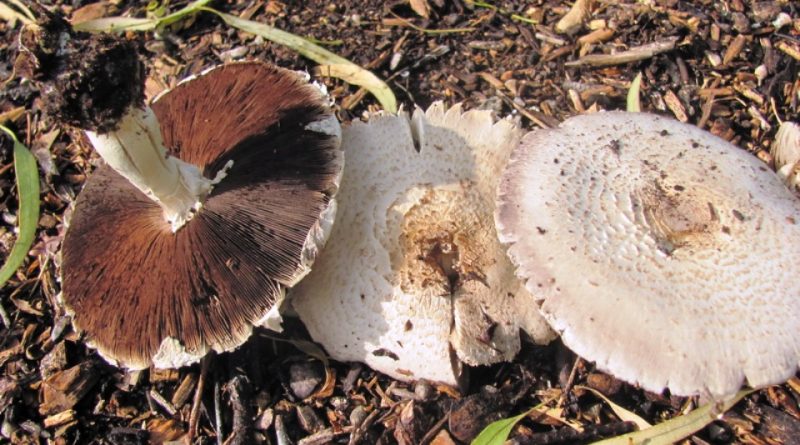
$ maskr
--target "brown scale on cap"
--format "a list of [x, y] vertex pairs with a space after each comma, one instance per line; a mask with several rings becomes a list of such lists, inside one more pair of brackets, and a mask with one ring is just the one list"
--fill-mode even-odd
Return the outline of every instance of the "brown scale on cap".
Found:
[[161, 125], [165, 145], [177, 156], [200, 167], [208, 177], [230, 160], [235, 161], [227, 176], [208, 197], [197, 216], [174, 234], [157, 204], [107, 166], [100, 167], [88, 181], [78, 201], [63, 248], [63, 300], [73, 314], [75, 325], [102, 355], [131, 368], [147, 367], [166, 339], [177, 340], [194, 361], [211, 349], [219, 351], [235, 348], [247, 338], [254, 324], [263, 318], [281, 294], [283, 286], [294, 282], [301, 273], [304, 243], [336, 189], [341, 161], [336, 138], [306, 129], [308, 124], [330, 115], [321, 92], [292, 72], [256, 62], [222, 66], [176, 87], [152, 105]]
[[21, 38], [21, 53], [18, 65], [23, 74], [39, 83], [45, 110], [49, 115], [66, 124], [102, 133], [115, 129], [118, 121], [130, 106], [143, 104], [144, 66], [138, 58], [135, 46], [132, 42], [105, 34], [92, 34], [74, 31], [59, 12], [50, 12], [40, 5], [31, 4], [39, 18], [38, 27], [26, 29]]

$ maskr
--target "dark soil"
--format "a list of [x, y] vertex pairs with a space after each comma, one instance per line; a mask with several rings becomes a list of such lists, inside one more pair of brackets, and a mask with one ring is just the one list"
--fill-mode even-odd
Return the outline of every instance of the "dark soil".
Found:
[[[117, 127], [118, 121], [130, 106], [144, 102], [143, 82], [144, 78], [144, 67], [139, 59], [133, 42], [104, 35], [74, 32], [61, 14], [52, 13], [43, 8], [36, 8], [37, 14], [41, 15], [39, 31], [27, 30], [21, 33], [21, 45], [29, 50], [19, 52], [16, 66], [20, 71], [20, 76], [35, 80], [42, 97], [46, 113], [56, 121], [82, 129], [103, 132], [109, 131]], [[70, 35], [68, 40], [63, 35]]]
[[[20, 26], [0, 22], [0, 78], [9, 80], [0, 91], [0, 113], [11, 117], [9, 124], [38, 157], [42, 176], [42, 208], [37, 241], [25, 265], [0, 292], [0, 414], [0, 442], [78, 444], [92, 443], [117, 444], [160, 443], [192, 436], [195, 443], [365, 443], [467, 443], [488, 422], [521, 412], [555, 397], [561, 408], [523, 421], [515, 433], [515, 443], [582, 443], [629, 430], [598, 397], [576, 385], [591, 387], [654, 424], [682, 413], [698, 401], [645, 392], [593, 369], [592, 364], [577, 359], [558, 342], [546, 347], [526, 346], [515, 362], [470, 370], [470, 385], [462, 392], [427, 382], [409, 384], [393, 381], [357, 364], [323, 363], [299, 323], [290, 322], [281, 336], [261, 330], [237, 352], [207, 358], [201, 365], [170, 371], [125, 372], [103, 362], [72, 332], [57, 302], [60, 244], [64, 231], [63, 220], [86, 178], [99, 162], [78, 130], [55, 125], [42, 113], [50, 101], [30, 83], [13, 76]], [[321, 1], [227, 0], [214, 3], [220, 10], [308, 37], [386, 79], [406, 109], [440, 100], [517, 116], [527, 129], [553, 126], [567, 117], [587, 111], [623, 108], [632, 77], [642, 72], [642, 108], [690, 122], [728, 140], [771, 164], [769, 149], [780, 121], [800, 119], [800, 10], [794, 2], [729, 0], [626, 2], [596, 1], [589, 20], [572, 35], [557, 34], [553, 27], [572, 5], [559, 0], [477, 3], [460, 0], [429, 0], [430, 18], [418, 16], [407, 1]], [[205, 68], [228, 60], [255, 59], [314, 73], [314, 64], [289, 50], [227, 27], [208, 13], [156, 33], [127, 33], [128, 39], [141, 49], [148, 70], [147, 95], [152, 95]], [[800, 379], [757, 392], [683, 443], [800, 443]], [[7, 254], [15, 237], [16, 195], [10, 141], [0, 138], [0, 253]], [[145, 2], [63, 0], [55, 3], [68, 16], [145, 15]], [[338, 80], [325, 78], [342, 122], [379, 108], [372, 97]], [[608, 54], [653, 42], [674, 42], [674, 48], [638, 61], [604, 66], [567, 66], [586, 55]], [[795, 21], [777, 30], [773, 22], [783, 12]], [[587, 427], [579, 435], [567, 423]], [[175, 10], [188, 2], [175, 0], [169, 7]]]

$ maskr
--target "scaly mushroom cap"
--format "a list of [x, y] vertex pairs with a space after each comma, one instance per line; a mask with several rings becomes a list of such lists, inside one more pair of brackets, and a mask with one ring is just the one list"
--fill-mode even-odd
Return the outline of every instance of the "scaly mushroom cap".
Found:
[[183, 366], [199, 359], [210, 350], [227, 351], [245, 342], [255, 324], [265, 321], [283, 298], [283, 287], [295, 284], [307, 271], [333, 217], [333, 195], [337, 189], [343, 161], [339, 145], [338, 128], [322, 93], [294, 72], [259, 63], [237, 63], [216, 68], [177, 86], [152, 105], [160, 123], [165, 144], [176, 157], [199, 166], [207, 177], [219, 171], [230, 159], [234, 163], [227, 176], [207, 198], [197, 216], [174, 234], [159, 205], [110, 168], [101, 165], [90, 177], [78, 200], [63, 246], [63, 301], [77, 330], [108, 360], [130, 368]]
[[541, 311], [569, 348], [611, 374], [655, 392], [668, 387], [673, 394], [732, 394], [745, 382], [756, 388], [784, 381], [796, 372], [800, 358], [800, 281], [796, 280], [800, 269], [800, 203], [768, 168], [748, 153], [698, 128], [649, 114], [610, 112], [569, 118], [558, 129], [533, 132], [523, 138], [501, 180], [496, 221], [501, 241], [510, 244], [508, 253], [529, 290], [540, 299]]
[[343, 130], [343, 144], [348, 160], [339, 196], [339, 218], [325, 250], [309, 277], [292, 290], [291, 301], [312, 335], [335, 359], [364, 362], [375, 369], [402, 380], [424, 378], [455, 385], [461, 373], [461, 360], [470, 364], [485, 364], [510, 359], [519, 351], [519, 328], [527, 329], [536, 340], [548, 341], [554, 337], [536, 311], [532, 298], [516, 279], [493, 227], [494, 196], [500, 172], [521, 133], [508, 121], [494, 122], [489, 111], [462, 112], [459, 105], [447, 110], [438, 102], [425, 112], [417, 110], [410, 121], [406, 115], [373, 117], [368, 124], [357, 122]]

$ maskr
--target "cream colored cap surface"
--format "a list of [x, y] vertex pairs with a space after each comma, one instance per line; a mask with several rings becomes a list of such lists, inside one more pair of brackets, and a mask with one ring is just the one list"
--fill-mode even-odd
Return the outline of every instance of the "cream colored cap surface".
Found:
[[510, 245], [509, 253], [528, 289], [540, 299], [541, 311], [569, 348], [615, 376], [656, 392], [668, 387], [674, 395], [704, 394], [723, 395], [734, 393], [743, 384], [760, 387], [785, 381], [796, 372], [800, 355], [800, 226], [800, 202], [787, 190], [776, 175], [752, 155], [696, 127], [645, 113], [609, 112], [570, 118], [557, 129], [539, 131], [525, 135], [501, 181], [496, 219], [501, 241]]
[[410, 119], [406, 114], [372, 117], [369, 123], [356, 122], [342, 131], [347, 161], [338, 197], [338, 216], [327, 245], [310, 275], [291, 291], [290, 299], [312, 336], [337, 360], [363, 362], [383, 373], [402, 380], [424, 378], [455, 385], [460, 379], [463, 363], [484, 364], [513, 359], [520, 347], [519, 329], [527, 329], [533, 338], [544, 343], [554, 336], [536, 310], [534, 300], [515, 277], [513, 268], [496, 236], [493, 221], [495, 193], [502, 169], [521, 134], [509, 120], [495, 122], [488, 110], [463, 112], [458, 105], [447, 110], [438, 102], [424, 112], [417, 110]]

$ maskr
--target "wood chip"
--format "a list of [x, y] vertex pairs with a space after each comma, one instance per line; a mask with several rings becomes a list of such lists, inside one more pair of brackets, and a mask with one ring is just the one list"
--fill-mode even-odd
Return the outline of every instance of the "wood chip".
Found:
[[747, 42], [747, 38], [743, 35], [739, 34], [731, 43], [728, 47], [722, 59], [722, 64], [726, 66], [736, 58], [741, 52], [744, 47], [745, 43]]
[[765, 103], [764, 97], [752, 88], [742, 83], [736, 83], [733, 88], [747, 98], [755, 102], [760, 106]]
[[606, 28], [602, 28], [594, 31], [579, 38], [578, 43], [582, 45], [594, 44], [595, 43], [604, 42], [611, 39], [615, 34], [613, 29]]
[[701, 98], [705, 99], [712, 98], [718, 96], [730, 96], [734, 94], [735, 90], [730, 87], [722, 87], [718, 88], [714, 87], [715, 88], [705, 88], [698, 90], [698, 94]]
[[149, 433], [149, 443], [162, 443], [178, 439], [186, 434], [186, 430], [183, 428], [182, 423], [174, 419], [168, 419], [156, 418], [147, 422], [146, 428]]
[[765, 405], [760, 405], [758, 408], [762, 411], [761, 422], [759, 429], [760, 435], [771, 438], [773, 443], [777, 443], [790, 444], [797, 443], [797, 438], [800, 438], [800, 423], [791, 416], [783, 412]]
[[430, 445], [456, 445], [456, 443], [445, 429], [442, 429], [433, 439], [430, 443]]
[[776, 44], [776, 46], [778, 49], [796, 60], [800, 61], [800, 45], [792, 44], [786, 41], [781, 41]]
[[164, 409], [165, 412], [171, 416], [175, 416], [177, 411], [176, 407], [162, 396], [155, 388], [151, 388], [148, 394], [151, 399], [159, 406]]
[[45, 428], [50, 428], [62, 425], [74, 420], [76, 412], [72, 409], [69, 409], [50, 416], [44, 419], [44, 424]]
[[587, 65], [590, 66], [606, 66], [623, 64], [638, 61], [649, 59], [656, 55], [673, 50], [677, 42], [677, 38], [670, 38], [670, 39], [654, 42], [639, 46], [628, 50], [613, 54], [607, 54], [587, 55], [575, 61], [568, 62], [564, 65], [571, 67]]
[[151, 384], [164, 383], [168, 383], [177, 382], [179, 378], [179, 372], [174, 369], [159, 369], [154, 367], [150, 369], [149, 377], [149, 381]]
[[688, 122], [688, 117], [686, 113], [685, 109], [682, 103], [675, 93], [668, 89], [664, 97], [667, 106], [673, 113], [678, 120], [682, 122]]
[[557, 23], [554, 28], [556, 32], [563, 34], [573, 34], [579, 30], [585, 20], [589, 17], [591, 6], [591, 0], [576, 0], [571, 8]]
[[409, 0], [410, 6], [413, 11], [420, 16], [426, 18], [426, 19], [430, 17], [430, 6], [426, 0]]
[[41, 388], [43, 403], [39, 406], [39, 410], [42, 415], [49, 415], [72, 408], [85, 396], [98, 380], [98, 376], [93, 364], [90, 362], [84, 362], [66, 370], [55, 373], [43, 382]]
[[178, 409], [182, 408], [184, 404], [188, 401], [191, 396], [198, 379], [197, 373], [192, 372], [185, 376], [171, 398], [171, 402], [174, 407]]
[[478, 74], [479, 76], [493, 87], [499, 90], [503, 90], [505, 88], [505, 84], [499, 79], [487, 72], [483, 72]]

